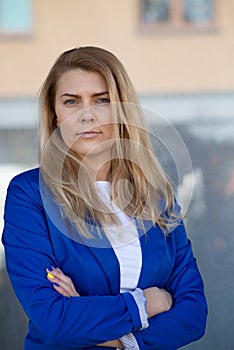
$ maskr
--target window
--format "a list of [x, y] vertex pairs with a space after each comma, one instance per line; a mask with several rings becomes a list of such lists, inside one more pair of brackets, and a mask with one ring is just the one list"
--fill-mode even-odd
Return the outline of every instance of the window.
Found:
[[213, 27], [214, 17], [214, 0], [140, 0], [140, 23], [142, 28], [156, 31], [162, 29], [171, 29], [175, 30], [184, 29], [205, 29]]
[[10, 35], [27, 34], [31, 32], [32, 24], [32, 5], [31, 0], [0, 0], [0, 34], [6, 35]]

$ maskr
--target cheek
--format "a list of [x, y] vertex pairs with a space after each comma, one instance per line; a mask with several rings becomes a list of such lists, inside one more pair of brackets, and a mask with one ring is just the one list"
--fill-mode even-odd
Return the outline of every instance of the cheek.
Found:
[[108, 139], [115, 139], [115, 131], [114, 126], [113, 124], [109, 124], [107, 125], [106, 126], [106, 135], [108, 135]]
[[72, 110], [72, 111], [67, 108], [61, 103], [56, 103], [55, 101], [55, 111], [58, 122], [58, 126], [59, 125], [63, 122], [68, 119], [68, 118], [73, 119], [71, 118], [70, 117], [76, 112]]
[[64, 125], [64, 128], [73, 128], [76, 123], [76, 119], [74, 115], [74, 118], [72, 117], [74, 113], [75, 112], [71, 113], [71, 111], [68, 111], [61, 108], [57, 108], [59, 109], [55, 109], [57, 120], [57, 126], [61, 126], [61, 124]]

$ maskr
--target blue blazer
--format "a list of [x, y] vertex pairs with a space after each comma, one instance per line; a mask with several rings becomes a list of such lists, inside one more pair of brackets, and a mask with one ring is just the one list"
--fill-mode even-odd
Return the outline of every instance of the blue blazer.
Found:
[[[46, 211], [40, 192], [39, 179], [39, 169], [33, 169], [17, 176], [10, 182], [5, 207], [5, 225], [2, 239], [5, 249], [7, 269], [15, 292], [29, 319], [29, 327], [25, 342], [25, 350], [108, 349], [94, 346], [108, 340], [118, 339], [124, 335], [133, 332], [141, 349], [155, 349], [174, 350], [200, 338], [204, 334], [207, 314], [207, 306], [204, 294], [203, 283], [182, 221], [167, 237], [158, 226], [150, 227], [147, 234], [139, 234], [142, 252], [142, 267], [138, 287], [142, 289], [153, 286], [164, 288], [172, 294], [174, 303], [170, 311], [160, 314], [149, 319], [149, 328], [142, 330], [137, 305], [130, 293], [120, 293], [120, 270], [118, 261], [112, 248], [97, 247], [93, 244], [88, 245], [68, 237], [55, 222]], [[71, 277], [76, 289], [81, 296], [68, 298], [58, 294], [46, 277], [45, 269], [52, 265], [58, 265], [64, 273]]]

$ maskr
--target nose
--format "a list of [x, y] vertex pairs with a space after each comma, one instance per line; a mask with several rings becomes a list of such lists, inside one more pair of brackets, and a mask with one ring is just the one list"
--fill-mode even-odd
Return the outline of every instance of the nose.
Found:
[[82, 123], [93, 122], [96, 120], [96, 117], [92, 107], [87, 107], [89, 108], [85, 108], [82, 110], [80, 119]]

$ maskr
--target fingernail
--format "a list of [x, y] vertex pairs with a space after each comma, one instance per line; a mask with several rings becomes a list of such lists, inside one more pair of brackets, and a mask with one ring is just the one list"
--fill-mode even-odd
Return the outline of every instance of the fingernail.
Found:
[[59, 287], [59, 284], [55, 282], [55, 283], [52, 284], [58, 287]]
[[48, 273], [47, 276], [48, 278], [53, 279], [55, 278], [52, 274]]
[[51, 271], [54, 269], [51, 267], [47, 267], [48, 270]]
[[[56, 269], [58, 266], [55, 264], [51, 265], [51, 267], [52, 269]], [[51, 271], [52, 271], [53, 270], [51, 270]]]

